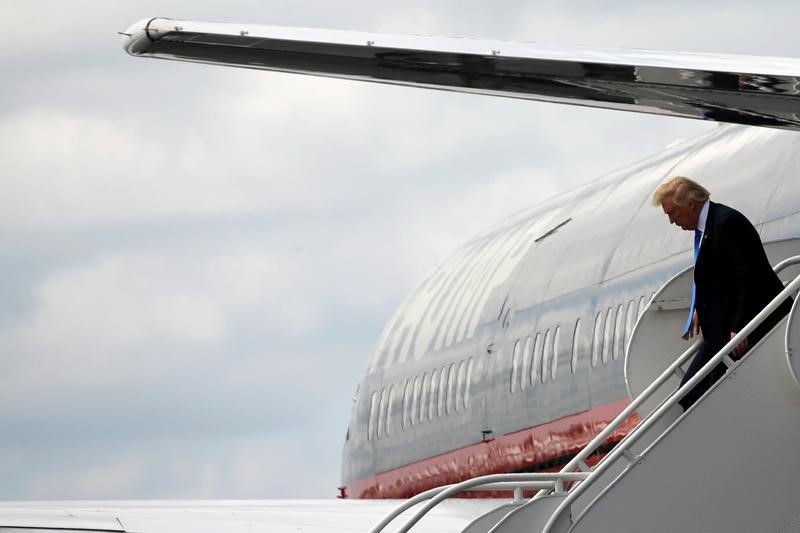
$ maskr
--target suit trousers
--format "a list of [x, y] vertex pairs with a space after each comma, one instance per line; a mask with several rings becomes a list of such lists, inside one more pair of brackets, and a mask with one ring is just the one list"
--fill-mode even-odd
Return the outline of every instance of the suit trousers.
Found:
[[[704, 339], [699, 351], [695, 356], [681, 382], [681, 387], [687, 382], [723, 347], [730, 341], [730, 336], [726, 338]], [[685, 412], [693, 404], [718, 380], [727, 372], [727, 366], [721, 362], [679, 401]], [[786, 316], [791, 309], [793, 301], [790, 297], [748, 336], [748, 350], [754, 346]]]

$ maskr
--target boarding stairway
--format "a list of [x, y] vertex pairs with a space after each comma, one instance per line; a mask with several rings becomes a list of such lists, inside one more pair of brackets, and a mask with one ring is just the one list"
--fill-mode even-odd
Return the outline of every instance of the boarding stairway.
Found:
[[[797, 297], [789, 314], [737, 362], [727, 355], [785, 300], [800, 291], [800, 275], [792, 278], [782, 292], [681, 388], [683, 373], [702, 342], [698, 339], [689, 346], [673, 333], [681, 330], [689, 306], [685, 298], [693, 274], [690, 268], [674, 277], [657, 292], [635, 326], [626, 354], [625, 377], [632, 402], [558, 473], [494, 474], [430, 490], [405, 502], [373, 528], [372, 533], [387, 531], [407, 532], [441, 501], [465, 491], [514, 490], [514, 499], [475, 519], [463, 533], [665, 532], [779, 532], [800, 529], [800, 320]], [[678, 404], [679, 400], [722, 361], [729, 369], [685, 414]], [[635, 412], [641, 420], [595, 467], [588, 467], [586, 461]], [[777, 273], [798, 273], [800, 255], [783, 261], [775, 267]], [[398, 516], [425, 501], [403, 525], [391, 524]], [[533, 498], [523, 499], [523, 490], [540, 489]], [[678, 358], [672, 361], [679, 345], [684, 350]]]

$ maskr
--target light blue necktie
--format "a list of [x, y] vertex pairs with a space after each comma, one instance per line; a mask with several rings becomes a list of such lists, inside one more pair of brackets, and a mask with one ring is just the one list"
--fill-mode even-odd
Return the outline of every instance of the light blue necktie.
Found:
[[[691, 326], [695, 307], [696, 287], [693, 280], [692, 287], [691, 303], [689, 313], [684, 331], [684, 334], [689, 333]], [[695, 266], [697, 259], [698, 255], [702, 236], [702, 231], [695, 229], [694, 246], [694, 260]]]

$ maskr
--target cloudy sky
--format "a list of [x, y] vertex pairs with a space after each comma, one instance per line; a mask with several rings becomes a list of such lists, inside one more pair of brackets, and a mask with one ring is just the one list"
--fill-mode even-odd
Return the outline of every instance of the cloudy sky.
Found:
[[499, 99], [132, 58], [123, 53], [116, 32], [147, 16], [403, 33], [466, 36], [572, 44], [796, 56], [796, 23], [800, 10], [795, 1], [761, 3], [732, 1], [649, 3], [602, 1], [384, 1], [331, 0], [128, 1], [0, 0], [3, 28], [0, 34], [0, 499], [111, 498], [265, 498], [334, 496], [351, 398], [385, 321], [425, 274], [474, 233], [520, 209], [714, 127], [705, 123]]

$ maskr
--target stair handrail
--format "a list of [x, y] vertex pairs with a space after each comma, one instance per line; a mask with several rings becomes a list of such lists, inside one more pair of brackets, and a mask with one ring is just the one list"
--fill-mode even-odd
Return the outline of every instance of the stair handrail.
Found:
[[397, 533], [405, 533], [432, 509], [447, 498], [459, 493], [469, 491], [488, 491], [524, 489], [538, 490], [563, 488], [563, 481], [582, 481], [589, 476], [589, 472], [574, 472], [570, 473], [550, 472], [548, 473], [527, 473], [493, 474], [470, 479], [456, 484], [447, 485], [431, 489], [402, 502], [371, 529], [369, 533], [380, 533], [385, 527], [406, 510], [423, 501], [430, 500], [427, 504], [418, 510]]
[[[405, 500], [382, 519], [369, 533], [378, 533], [401, 514], [421, 502], [432, 498], [447, 489], [454, 486], [454, 484], [449, 484], [430, 489]], [[532, 490], [540, 490], [553, 488], [556, 482], [554, 481], [525, 481], [501, 482], [491, 482], [462, 490], [466, 492], [501, 491]]]
[[795, 255], [797, 256], [792, 256], [781, 261], [776, 265], [772, 268], [776, 273], [776, 274], [780, 272], [784, 269], [789, 266], [800, 264], [800, 255]]
[[671, 364], [622, 411], [575, 456], [562, 468], [562, 472], [566, 472], [576, 468], [583, 470], [585, 466], [585, 460], [600, 447], [611, 434], [630, 417], [641, 404], [650, 398], [654, 392], [670, 378], [672, 374], [676, 374], [679, 368], [693, 355], [699, 350], [702, 340], [698, 339]]
[[[710, 359], [698, 372], [671, 395], [647, 417], [643, 420], [598, 463], [585, 480], [573, 487], [545, 524], [542, 533], [549, 533], [559, 516], [595, 481], [647, 431], [657, 422], [720, 363], [727, 357], [729, 353], [745, 339], [770, 315], [789, 297], [800, 289], [800, 274], [791, 282], [760, 312]], [[800, 256], [795, 256], [778, 265], [796, 264], [800, 263]], [[728, 372], [739, 366], [741, 360], [734, 361]], [[576, 522], [587, 511], [588, 507], [577, 517]], [[796, 258], [797, 262], [786, 263]], [[666, 429], [664, 435], [670, 430]]]
[[[647, 387], [635, 398], [599, 433], [574, 457], [562, 468], [561, 473], [568, 473], [577, 468], [588, 473], [589, 469], [584, 461], [599, 448], [605, 441], [624, 421], [628, 419], [641, 404], [650, 398], [655, 391], [663, 385], [672, 374], [677, 373], [678, 369], [694, 355], [700, 347], [701, 339], [696, 339], [691, 346], [674, 361]], [[532, 505], [540, 499], [552, 494], [553, 490], [541, 490], [521, 507]], [[504, 520], [501, 520], [492, 530], [496, 530]]]
[[[585, 459], [599, 448], [612, 433], [645, 401], [674, 373], [698, 350], [702, 340], [698, 338], [688, 349], [675, 360], [672, 364], [635, 398], [629, 404], [626, 408], [582, 449], [579, 453], [562, 468], [561, 472], [571, 471], [575, 469], [585, 470]], [[789, 266], [800, 264], [800, 255], [784, 259], [774, 266], [773, 269], [777, 274]], [[547, 493], [540, 492], [531, 499], [535, 500], [542, 497]]]

